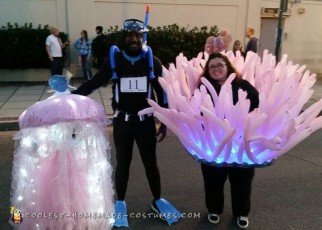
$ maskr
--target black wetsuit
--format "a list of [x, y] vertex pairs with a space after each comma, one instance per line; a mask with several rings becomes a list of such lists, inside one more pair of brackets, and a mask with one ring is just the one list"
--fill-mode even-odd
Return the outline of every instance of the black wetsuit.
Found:
[[[117, 163], [115, 175], [115, 183], [118, 200], [124, 200], [129, 176], [129, 171], [132, 155], [134, 140], [136, 141], [145, 169], [150, 188], [155, 200], [160, 198], [161, 189], [160, 176], [156, 156], [156, 132], [154, 116], [145, 116], [143, 121], [137, 116], [137, 112], [145, 108], [150, 107], [147, 102], [149, 88], [149, 84], [155, 92], [158, 100], [159, 105], [165, 107], [163, 90], [160, 85], [157, 79], [162, 75], [162, 66], [160, 60], [154, 57], [154, 71], [155, 79], [149, 80], [149, 68], [147, 55], [132, 64], [129, 60], [125, 58], [122, 52], [118, 52], [115, 56], [117, 79], [113, 81], [113, 91], [112, 106], [114, 111], [118, 111], [118, 115], [114, 118], [113, 125], [113, 133], [116, 150], [116, 157]], [[103, 65], [99, 72], [90, 80], [79, 87], [74, 93], [84, 95], [88, 95], [95, 89], [107, 83], [112, 75], [109, 59]], [[128, 84], [127, 79], [134, 78], [141, 78], [147, 75], [147, 92], [121, 92], [122, 79]], [[126, 86], [136, 88], [135, 80]], [[154, 94], [151, 92], [151, 98], [154, 99]]]

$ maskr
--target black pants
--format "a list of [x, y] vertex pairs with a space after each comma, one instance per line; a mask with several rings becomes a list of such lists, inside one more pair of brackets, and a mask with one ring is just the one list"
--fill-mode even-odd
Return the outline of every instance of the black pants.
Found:
[[128, 121], [124, 121], [124, 116], [120, 116], [114, 119], [113, 124], [113, 133], [116, 150], [116, 157], [117, 163], [115, 175], [115, 184], [118, 200], [124, 200], [126, 192], [129, 175], [129, 170], [132, 158], [134, 139], [137, 144], [146, 173], [151, 192], [152, 192], [154, 199], [160, 199], [161, 187], [159, 170], [157, 165], [156, 152], [156, 130], [153, 116], [149, 117], [143, 121], [139, 121], [139, 119], [131, 119]]
[[86, 55], [81, 55], [81, 65], [83, 73], [84, 79], [86, 81], [90, 80], [92, 77], [91, 64], [89, 60], [88, 61], [88, 56]]
[[208, 208], [208, 212], [211, 213], [221, 214], [223, 212], [224, 202], [224, 185], [228, 175], [231, 187], [232, 212], [235, 217], [240, 216], [246, 216], [250, 213], [251, 193], [251, 188], [252, 182], [255, 172], [255, 168], [249, 168], [227, 167], [220, 167], [210, 166], [205, 164], [201, 164], [202, 172], [204, 180], [205, 195], [206, 207]]
[[56, 75], [62, 75], [63, 71], [63, 58], [61, 57], [53, 57], [53, 61], [51, 61], [51, 76]]

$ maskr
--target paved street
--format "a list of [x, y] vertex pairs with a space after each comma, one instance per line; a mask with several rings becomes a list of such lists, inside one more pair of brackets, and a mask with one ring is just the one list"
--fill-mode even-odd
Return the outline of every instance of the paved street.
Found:
[[[321, 181], [322, 175], [322, 130], [319, 130], [271, 166], [257, 170], [253, 186], [252, 209], [250, 215], [250, 229], [321, 229], [322, 223], [322, 185]], [[174, 135], [170, 131], [168, 137], [158, 145], [158, 159], [162, 180], [162, 196], [172, 202], [182, 212], [197, 216], [193, 218], [185, 218], [178, 223], [170, 227], [158, 219], [130, 218], [129, 223], [131, 229], [236, 229], [235, 223], [232, 219], [230, 206], [229, 183], [226, 184], [225, 210], [221, 218], [220, 224], [216, 226], [209, 224], [206, 217], [207, 213], [204, 203], [204, 192], [200, 165], [193, 160], [185, 151]], [[24, 109], [37, 102], [50, 96], [46, 83], [34, 84], [22, 83], [0, 84], [0, 196], [0, 229], [11, 229], [5, 220], [9, 214], [12, 159], [14, 147], [13, 137], [17, 131], [4, 131], [8, 130], [17, 129], [17, 119]], [[150, 206], [152, 199], [141, 161], [136, 147], [135, 149], [127, 195], [128, 212], [137, 215], [144, 213], [150, 213]], [[109, 86], [95, 91], [90, 97], [104, 105], [108, 117], [112, 117], [112, 111], [110, 106], [111, 90]], [[304, 107], [307, 107], [322, 98], [322, 78], [320, 77], [314, 88], [314, 95]], [[115, 153], [113, 141], [111, 139], [112, 149], [112, 164], [115, 168]], [[73, 85], [78, 86], [81, 82], [74, 79]], [[111, 137], [112, 128], [107, 126], [107, 131]]]
[[[322, 175], [322, 142], [322, 130], [311, 136], [286, 155], [282, 157], [269, 167], [257, 169], [253, 186], [252, 207], [250, 215], [250, 229], [266, 230], [277, 229], [321, 229], [322, 223], [322, 185], [321, 181]], [[230, 206], [229, 183], [226, 184], [226, 192], [224, 213], [222, 214], [220, 224], [216, 226], [208, 223], [206, 217], [207, 211], [204, 204], [204, 193], [200, 165], [193, 160], [184, 150], [174, 135], [170, 132], [166, 139], [158, 145], [158, 159], [162, 182], [162, 196], [175, 204], [181, 212], [190, 213], [195, 213], [196, 218], [185, 218], [178, 223], [170, 227], [158, 219], [129, 218], [130, 229], [232, 229], [236, 229], [235, 223], [232, 219]], [[151, 212], [149, 208], [152, 198], [137, 149], [135, 148], [126, 200], [128, 205], [128, 212], [137, 215]], [[0, 136], [1, 143], [0, 166], [0, 195], [1, 209], [0, 213], [1, 223], [0, 229], [11, 229], [4, 221], [9, 211], [9, 195], [11, 179], [12, 156], [14, 149], [12, 138], [17, 131], [1, 131]], [[115, 168], [115, 153], [112, 140], [112, 164]], [[106, 127], [110, 137], [112, 128]]]

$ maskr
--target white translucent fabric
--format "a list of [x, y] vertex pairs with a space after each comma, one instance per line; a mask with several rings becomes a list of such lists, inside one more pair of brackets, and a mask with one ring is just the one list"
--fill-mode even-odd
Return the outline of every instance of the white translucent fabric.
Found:
[[[18, 229], [112, 229], [113, 222], [114, 204], [113, 199], [112, 168], [110, 163], [110, 145], [103, 126], [97, 122], [77, 121], [63, 122], [51, 125], [23, 129], [16, 134], [16, 148], [14, 154], [14, 161], [12, 177], [11, 204], [20, 210], [24, 217], [22, 223], [14, 225]], [[31, 217], [36, 214], [42, 217], [39, 218]]]
[[[112, 168], [110, 162], [110, 148], [109, 141], [104, 128], [110, 122], [106, 117], [104, 106], [85, 96], [70, 94], [67, 89], [65, 92], [56, 92], [47, 99], [36, 103], [25, 110], [19, 118], [20, 131], [15, 135], [16, 143], [13, 164], [11, 195], [11, 205], [20, 211], [23, 217], [23, 222], [14, 226], [18, 229], [111, 229], [113, 225], [114, 204], [113, 199], [114, 192], [111, 178], [112, 174]], [[52, 87], [65, 89], [64, 85], [69, 82], [62, 76], [53, 76], [50, 81]]]

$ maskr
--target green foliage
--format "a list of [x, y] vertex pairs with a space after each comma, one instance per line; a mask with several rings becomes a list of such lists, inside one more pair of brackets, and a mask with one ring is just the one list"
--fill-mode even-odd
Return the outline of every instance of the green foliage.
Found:
[[[177, 55], [181, 52], [189, 59], [195, 57], [199, 52], [203, 51], [206, 39], [210, 36], [219, 36], [219, 31], [216, 25], [209, 28], [206, 26], [199, 28], [195, 27], [191, 29], [187, 27], [180, 27], [176, 24], [166, 26], [153, 28], [154, 27], [149, 27], [148, 38], [148, 44], [153, 50], [154, 55], [158, 57], [166, 67], [170, 63], [174, 63]], [[122, 32], [117, 26], [109, 28], [107, 36], [110, 42], [114, 43], [118, 45], [122, 48]]]
[[116, 45], [120, 48], [122, 49], [123, 48], [122, 45], [122, 31], [117, 25], [115, 26], [110, 26], [110, 28], [106, 31], [108, 31], [107, 38], [107, 46], [110, 47], [112, 45]]
[[177, 55], [182, 52], [188, 59], [195, 57], [199, 52], [203, 51], [206, 39], [210, 36], [218, 36], [219, 32], [216, 26], [211, 27], [209, 31], [207, 27], [201, 27], [200, 29], [196, 27], [188, 31], [188, 28], [180, 27], [176, 24], [172, 25], [164, 26], [163, 27], [151, 28], [148, 34], [148, 43], [153, 49], [154, 54], [159, 57], [163, 64], [166, 65], [173, 62], [174, 64]]
[[[34, 29], [32, 23], [26, 23], [22, 26], [20, 26], [16, 23], [12, 24], [8, 23], [7, 25], [0, 28], [0, 68], [8, 68], [12, 69], [23, 68], [49, 68], [50, 64], [45, 48], [45, 40], [50, 33], [48, 25], [43, 26], [39, 25]], [[200, 28], [195, 27], [191, 29], [187, 27], [180, 27], [176, 24], [160, 27], [149, 27], [148, 40], [148, 45], [152, 47], [154, 55], [160, 58], [163, 64], [166, 66], [170, 63], [175, 61], [176, 56], [181, 52], [189, 59], [194, 57], [201, 51], [203, 51], [205, 40], [210, 36], [218, 36], [219, 32], [217, 26], [213, 26], [209, 28], [205, 26]], [[116, 44], [122, 49], [122, 31], [117, 25], [108, 29], [107, 41], [109, 45], [112, 44]], [[62, 42], [67, 41], [68, 37], [65, 33], [61, 33]], [[68, 49], [63, 50], [65, 58]]]
[[[26, 23], [22, 26], [20, 26], [16, 23], [13, 24], [7, 23], [7, 25], [0, 28], [0, 68], [7, 68], [11, 69], [24, 68], [49, 68], [50, 64], [45, 48], [45, 42], [48, 35], [50, 35], [49, 26], [47, 25], [43, 26], [39, 25], [34, 29], [32, 23]], [[61, 38], [62, 42], [67, 41], [68, 37], [65, 33], [61, 33]]]

